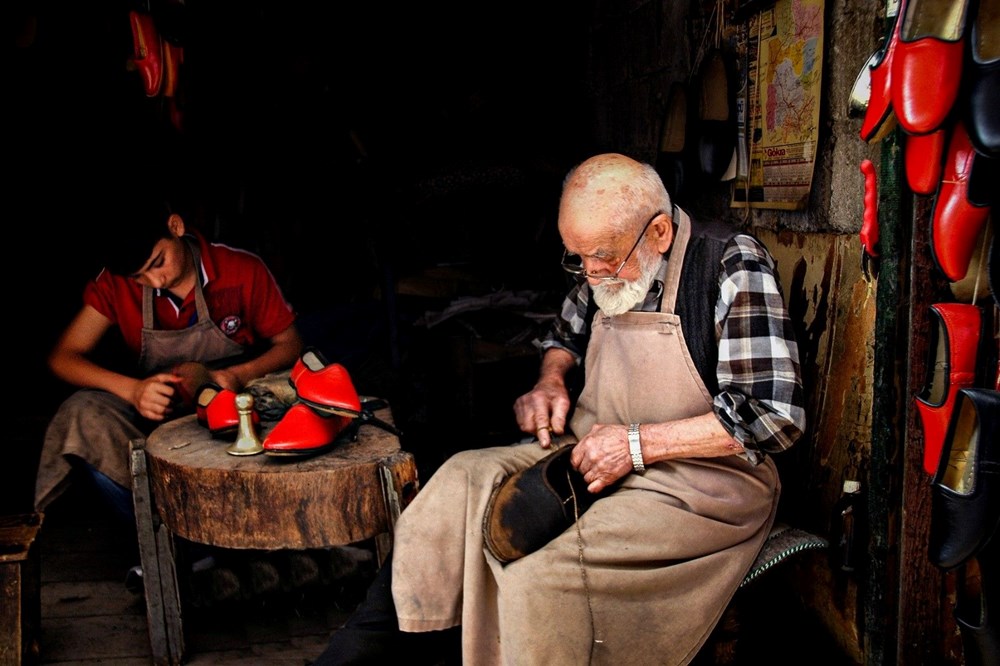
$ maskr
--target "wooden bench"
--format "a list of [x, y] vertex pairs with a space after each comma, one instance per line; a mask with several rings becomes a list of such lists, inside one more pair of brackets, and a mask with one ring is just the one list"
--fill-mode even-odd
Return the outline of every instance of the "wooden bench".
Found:
[[40, 654], [40, 582], [39, 559], [36, 539], [44, 517], [41, 513], [0, 516], [0, 664], [33, 664], [38, 662]]

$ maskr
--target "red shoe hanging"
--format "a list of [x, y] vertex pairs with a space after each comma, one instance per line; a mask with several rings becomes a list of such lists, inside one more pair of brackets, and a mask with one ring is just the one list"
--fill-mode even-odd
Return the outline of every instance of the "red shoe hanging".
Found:
[[158, 94], [162, 85], [163, 73], [163, 63], [162, 44], [151, 15], [133, 10], [129, 14], [133, 38], [133, 60], [142, 77], [146, 95], [152, 97]]
[[916, 397], [915, 402], [922, 423], [924, 438], [924, 471], [933, 476], [937, 471], [945, 436], [953, 410], [957, 394], [960, 389], [972, 387], [975, 382], [978, 351], [982, 334], [982, 312], [977, 306], [959, 303], [939, 303], [930, 307], [934, 320], [930, 331], [927, 376], [924, 388]]

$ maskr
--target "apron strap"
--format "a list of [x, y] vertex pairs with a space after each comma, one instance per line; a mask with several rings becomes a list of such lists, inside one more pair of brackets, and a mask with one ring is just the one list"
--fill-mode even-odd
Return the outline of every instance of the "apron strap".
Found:
[[675, 237], [670, 252], [660, 307], [661, 312], [673, 314], [675, 310], [681, 272], [683, 266], [686, 249], [691, 233], [691, 225], [689, 217], [681, 208], [674, 206], [672, 220], [677, 226]]
[[[210, 316], [202, 285], [202, 271], [200, 255], [200, 250], [196, 242], [184, 238], [184, 241], [192, 253], [196, 274], [196, 280], [194, 289], [197, 317], [198, 321], [208, 320]], [[152, 330], [155, 326], [154, 307], [154, 289], [143, 285], [142, 292], [142, 314], [143, 328]]]

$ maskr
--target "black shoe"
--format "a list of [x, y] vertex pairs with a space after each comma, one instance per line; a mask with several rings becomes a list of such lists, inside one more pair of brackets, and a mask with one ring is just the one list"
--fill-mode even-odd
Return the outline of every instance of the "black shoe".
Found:
[[932, 563], [946, 571], [960, 566], [979, 553], [1000, 531], [1000, 391], [966, 387], [959, 391], [948, 429], [938, 469], [933, 482], [929, 542], [929, 556]]

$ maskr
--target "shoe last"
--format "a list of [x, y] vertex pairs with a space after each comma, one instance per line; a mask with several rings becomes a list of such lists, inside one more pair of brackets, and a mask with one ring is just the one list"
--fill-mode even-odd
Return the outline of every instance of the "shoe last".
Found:
[[896, 125], [891, 103], [891, 73], [893, 56], [898, 38], [900, 22], [899, 16], [905, 11], [906, 0], [901, 0], [896, 17], [892, 24], [888, 39], [869, 59], [859, 74], [852, 89], [849, 102], [849, 113], [856, 115], [863, 114], [863, 121], [859, 133], [862, 140], [871, 143], [879, 141], [887, 135]]
[[910, 0], [898, 19], [902, 24], [893, 58], [891, 75], [892, 105], [900, 125], [910, 134], [925, 134], [940, 128], [948, 116], [958, 96], [965, 50], [965, 26], [969, 0]]
[[[213, 437], [220, 438], [228, 437], [237, 434], [239, 423], [239, 413], [236, 403], [236, 392], [226, 389], [214, 383], [207, 383], [200, 388], [197, 395], [196, 418], [199, 424], [208, 429]], [[254, 425], [259, 425], [259, 414], [253, 410], [251, 417]]]
[[921, 135], [907, 135], [905, 141], [904, 158], [907, 181], [910, 188], [915, 194], [928, 195], [934, 194], [940, 184], [947, 133], [943, 128], [927, 134]]
[[996, 537], [1000, 523], [1000, 392], [988, 389], [968, 388], [958, 392], [953, 416], [949, 424], [945, 448], [932, 485], [931, 522], [929, 536], [929, 556], [932, 563], [946, 571], [960, 566], [985, 548]]
[[295, 403], [265, 438], [262, 444], [265, 453], [276, 455], [302, 455], [318, 453], [336, 444], [337, 438], [354, 419], [336, 414], [320, 414], [304, 403]]
[[159, 93], [163, 77], [162, 44], [152, 16], [146, 13], [132, 10], [129, 15], [133, 38], [133, 60], [142, 77], [146, 96], [153, 97]]
[[318, 349], [309, 348], [298, 359], [290, 372], [289, 383], [295, 390], [299, 400], [316, 410], [326, 413], [352, 417], [357, 417], [361, 412], [360, 399], [347, 370], [342, 365], [328, 362]]
[[977, 15], [971, 23], [969, 39], [969, 54], [965, 66], [967, 94], [965, 108], [965, 118], [971, 142], [979, 154], [995, 159], [1000, 159], [1000, 65], [1000, 0], [979, 0]]
[[950, 138], [940, 186], [936, 195], [932, 213], [930, 241], [932, 258], [937, 266], [949, 281], [961, 280], [967, 273], [977, 238], [990, 213], [990, 206], [976, 206], [968, 197], [969, 182], [977, 155], [973, 149], [963, 123], [956, 122]]
[[938, 468], [945, 435], [953, 410], [955, 399], [959, 390], [973, 386], [976, 378], [976, 366], [982, 328], [982, 313], [978, 306], [958, 303], [940, 303], [929, 307], [934, 320], [930, 329], [926, 382], [921, 392], [916, 396], [915, 403], [921, 420], [924, 438], [924, 471], [933, 476]]

